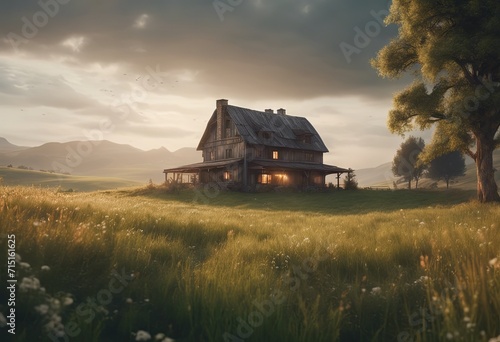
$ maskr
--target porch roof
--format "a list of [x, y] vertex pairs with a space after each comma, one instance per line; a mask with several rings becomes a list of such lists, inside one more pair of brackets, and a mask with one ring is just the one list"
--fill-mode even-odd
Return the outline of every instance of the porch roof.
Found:
[[221, 161], [207, 162], [203, 162], [182, 166], [175, 168], [165, 169], [163, 173], [196, 173], [201, 170], [208, 169], [215, 169], [224, 168], [229, 165], [241, 162], [244, 159], [240, 158], [232, 158], [234, 159], [229, 159]]
[[308, 171], [319, 171], [323, 172], [327, 174], [338, 173], [346, 173], [350, 171], [350, 170], [331, 165], [323, 164], [319, 164], [303, 162], [287, 162], [283, 161], [253, 160], [249, 167], [251, 169], [261, 169], [265, 168], [285, 170], [288, 169]]

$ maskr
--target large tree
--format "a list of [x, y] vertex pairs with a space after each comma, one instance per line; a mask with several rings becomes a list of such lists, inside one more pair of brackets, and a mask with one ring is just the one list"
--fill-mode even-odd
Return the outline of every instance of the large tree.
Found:
[[389, 129], [394, 133], [402, 134], [415, 128], [428, 129], [435, 123], [435, 131], [432, 142], [426, 149], [427, 159], [458, 149], [473, 158], [476, 164], [478, 199], [482, 202], [500, 201], [494, 175], [493, 152], [500, 144], [499, 134], [500, 116], [500, 0], [393, 0], [389, 15], [386, 19], [387, 24], [396, 24], [400, 27], [398, 36], [382, 49], [372, 63], [382, 77], [396, 78], [407, 72], [412, 72], [416, 79], [412, 85], [394, 97], [394, 106], [389, 115]]
[[393, 174], [400, 177], [408, 183], [408, 189], [411, 189], [411, 184], [414, 179], [415, 181], [415, 188], [418, 188], [418, 181], [422, 176], [425, 169], [425, 166], [420, 162], [419, 157], [425, 146], [425, 144], [422, 138], [416, 138], [411, 136], [401, 144], [400, 149], [398, 149], [393, 160], [392, 169]]
[[449, 153], [444, 154], [432, 160], [429, 164], [428, 171], [427, 175], [432, 179], [438, 181], [443, 179], [446, 183], [447, 188], [449, 188], [449, 182], [457, 177], [465, 175], [466, 166], [465, 165], [465, 160], [460, 151], [454, 151]]

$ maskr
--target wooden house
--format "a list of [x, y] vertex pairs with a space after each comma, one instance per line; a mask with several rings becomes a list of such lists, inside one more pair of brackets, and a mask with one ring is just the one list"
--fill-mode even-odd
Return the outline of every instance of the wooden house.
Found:
[[203, 162], [164, 170], [166, 180], [173, 179], [178, 181], [207, 183], [214, 182], [225, 182], [248, 189], [267, 184], [274, 185], [302, 187], [312, 186], [325, 187], [325, 177], [329, 174], [337, 174], [337, 187], [341, 174], [349, 172], [349, 169], [323, 164], [323, 156], [328, 150], [316, 130], [306, 118], [288, 115], [284, 109], [278, 109], [276, 114], [272, 110], [258, 111], [229, 105], [227, 100], [222, 99], [216, 101], [216, 108], [207, 125], [197, 149], [203, 152]]

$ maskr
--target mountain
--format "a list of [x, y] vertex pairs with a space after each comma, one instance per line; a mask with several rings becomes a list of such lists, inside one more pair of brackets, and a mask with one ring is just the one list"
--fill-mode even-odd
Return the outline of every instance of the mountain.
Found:
[[13, 144], [10, 143], [7, 139], [0, 137], [0, 152], [13, 151], [27, 149], [27, 147], [17, 146]]
[[355, 170], [356, 178], [360, 187], [365, 187], [378, 186], [383, 187], [387, 186], [393, 188], [393, 181], [396, 179], [392, 173], [392, 162], [387, 162], [376, 167], [357, 170]]
[[[356, 178], [360, 187], [379, 187], [384, 188], [388, 187], [393, 188], [393, 181], [398, 179], [392, 175], [392, 162], [387, 162], [376, 167], [357, 170], [355, 170]], [[469, 157], [465, 157], [466, 168], [466, 172], [465, 176], [457, 178], [449, 187], [471, 190], [476, 189], [477, 178], [476, 175], [476, 167], [473, 160]], [[500, 184], [500, 150], [496, 150], [493, 155], [494, 161], [494, 167], [499, 171], [494, 174], [498, 184]], [[422, 178], [419, 182], [419, 187], [429, 187], [436, 181], [426, 178]], [[438, 182], [438, 187], [441, 188], [446, 187], [444, 181]], [[403, 187], [407, 185], [399, 185]]]
[[65, 143], [47, 143], [37, 147], [18, 149], [11, 148], [0, 151], [0, 165], [7, 165], [12, 164], [15, 168], [21, 165], [38, 170], [53, 170], [79, 176], [114, 177], [145, 183], [150, 179], [157, 183], [164, 182], [163, 169], [201, 161], [201, 153], [192, 148], [184, 148], [173, 153], [163, 147], [147, 151], [142, 150], [129, 145], [119, 144], [108, 141], [73, 141]]

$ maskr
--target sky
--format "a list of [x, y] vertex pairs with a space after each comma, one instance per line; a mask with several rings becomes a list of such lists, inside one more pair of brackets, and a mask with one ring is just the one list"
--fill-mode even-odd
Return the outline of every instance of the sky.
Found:
[[[229, 99], [229, 104], [257, 110], [285, 108], [288, 114], [307, 117], [320, 134], [330, 151], [325, 157], [325, 163], [357, 169], [376, 166], [392, 159], [403, 138], [389, 133], [386, 124], [394, 93], [402, 89], [412, 79], [389, 80], [380, 78], [370, 64], [370, 59], [397, 34], [397, 27], [384, 25], [382, 21], [390, 5], [386, 0], [355, 1], [349, 0], [105, 0], [42, 0], [36, 1], [1, 1], [0, 9], [0, 135], [16, 145], [37, 146], [47, 142], [104, 139], [148, 150], [163, 146], [172, 151], [185, 147], [197, 147], [218, 98]], [[428, 133], [417, 132], [416, 135], [428, 137]]]

